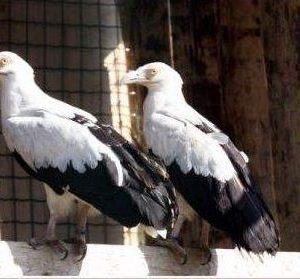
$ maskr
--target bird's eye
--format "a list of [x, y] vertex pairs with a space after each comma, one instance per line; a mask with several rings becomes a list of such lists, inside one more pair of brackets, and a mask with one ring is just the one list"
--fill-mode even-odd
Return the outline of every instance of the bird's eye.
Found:
[[158, 70], [156, 69], [152, 69], [151, 72], [153, 75], [154, 75], [158, 73]]
[[157, 68], [153, 68], [151, 69], [150, 69], [146, 72], [149, 72], [146, 74], [150, 76], [148, 77], [153, 77], [158, 74], [159, 70]]
[[159, 69], [157, 68], [148, 68], [147, 70], [146, 68], [145, 74], [146, 78], [151, 79], [155, 77], [159, 72]]
[[4, 58], [0, 59], [0, 66], [4, 66], [8, 64], [9, 63], [9, 59], [7, 58]]

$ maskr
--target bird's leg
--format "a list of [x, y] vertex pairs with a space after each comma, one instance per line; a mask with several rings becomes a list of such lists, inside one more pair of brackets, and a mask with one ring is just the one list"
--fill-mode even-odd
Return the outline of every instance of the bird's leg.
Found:
[[56, 227], [57, 219], [56, 215], [52, 214], [50, 214], [50, 216], [47, 227], [46, 235], [45, 237], [40, 239], [36, 238], [32, 238], [29, 240], [29, 244], [33, 249], [37, 249], [45, 245], [46, 244], [47, 245], [56, 252], [62, 255], [61, 260], [65, 259], [68, 255], [68, 250], [64, 243], [56, 238], [56, 234], [55, 231]]
[[179, 239], [179, 237], [180, 233], [185, 221], [186, 221], [186, 217], [184, 215], [180, 214], [179, 215], [177, 221], [175, 223], [173, 228], [170, 233], [170, 237], [174, 239]]
[[55, 215], [51, 214], [49, 220], [46, 235], [46, 244], [56, 252], [62, 254], [61, 260], [65, 259], [68, 255], [68, 250], [65, 244], [61, 241], [57, 239], [55, 231], [56, 228], [57, 218]]
[[33, 249], [37, 249], [45, 245], [47, 241], [49, 235], [55, 235], [55, 232], [56, 218], [54, 215], [50, 215], [50, 217], [48, 221], [47, 230], [45, 236], [46, 237], [40, 238], [36, 238], [36, 237], [29, 239], [29, 244]]
[[209, 248], [209, 240], [210, 224], [203, 219], [202, 220], [201, 232], [200, 239], [200, 249], [202, 250], [201, 257], [200, 261], [203, 265], [208, 263], [211, 259], [211, 252]]
[[201, 247], [209, 247], [209, 239], [210, 225], [209, 223], [202, 219], [202, 226], [200, 238]]
[[167, 238], [165, 239], [159, 237], [155, 240], [155, 244], [159, 246], [165, 247], [171, 250], [177, 262], [181, 264], [185, 264], [187, 261], [187, 254], [184, 248], [180, 245], [178, 241], [179, 237], [179, 234], [184, 223], [186, 218], [182, 215], [179, 215], [177, 220], [174, 225], [173, 229], [168, 230]]
[[75, 239], [75, 252], [79, 257], [78, 261], [79, 261], [83, 260], [85, 256], [87, 251], [86, 238], [86, 226], [88, 214], [90, 207], [90, 206], [84, 203], [80, 202], [78, 203], [77, 218], [77, 223]]

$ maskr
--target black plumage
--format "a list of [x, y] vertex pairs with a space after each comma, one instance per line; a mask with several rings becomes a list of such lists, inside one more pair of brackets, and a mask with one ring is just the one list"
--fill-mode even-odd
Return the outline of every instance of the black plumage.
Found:
[[[178, 72], [168, 65], [161, 62], [154, 62], [142, 66], [135, 70], [130, 72], [123, 77], [123, 82], [127, 84], [138, 84], [147, 87], [148, 93], [143, 105], [144, 111], [143, 115], [145, 139], [149, 148], [169, 165], [167, 169], [176, 188], [197, 213], [213, 225], [228, 232], [238, 247], [257, 253], [267, 252], [271, 253], [276, 252], [279, 246], [279, 233], [273, 218], [262, 197], [259, 187], [255, 184], [248, 167], [248, 159], [246, 155], [238, 150], [226, 135], [221, 132], [216, 126], [199, 113], [186, 102], [182, 89], [183, 80]], [[178, 234], [182, 222], [179, 222], [174, 234]], [[186, 210], [181, 217], [187, 218], [190, 212]]]
[[97, 137], [101, 142], [107, 145], [113, 150], [120, 160], [124, 177], [124, 181], [122, 186], [116, 185], [109, 172], [107, 166], [107, 160], [104, 156], [103, 161], [99, 161], [97, 167], [93, 169], [86, 165], [86, 172], [80, 173], [73, 168], [71, 162], [69, 163], [66, 171], [62, 172], [57, 168], [50, 167], [45, 168], [33, 169], [23, 160], [22, 156], [15, 151], [14, 156], [23, 168], [31, 175], [37, 179], [46, 183], [58, 194], [62, 194], [66, 189], [74, 195], [98, 209], [106, 215], [114, 219], [124, 226], [129, 227], [135, 226], [139, 223], [159, 229], [163, 229], [171, 225], [177, 217], [178, 213], [174, 188], [169, 180], [164, 167], [153, 157], [142, 152], [116, 132], [111, 126], [98, 123], [96, 124], [83, 117], [77, 115], [73, 120], [82, 125], [87, 125], [93, 135]]
[[[195, 174], [193, 170], [186, 174], [182, 173], [180, 168], [175, 161], [168, 168], [171, 179], [179, 193], [183, 196], [193, 209], [203, 218], [214, 226], [227, 232], [238, 247], [258, 254], [266, 251], [272, 254], [278, 250], [279, 246], [279, 233], [273, 217], [264, 201], [260, 190], [251, 177], [248, 167], [234, 160], [234, 157], [229, 155], [232, 162], [236, 167], [239, 176], [225, 182], [222, 182], [210, 176], [206, 176]], [[229, 143], [227, 153], [235, 154], [235, 149]]]
[[[273, 217], [264, 200], [261, 191], [259, 187], [252, 177], [247, 163], [241, 153], [229, 138], [225, 142], [219, 144], [226, 153], [237, 172], [237, 176], [225, 182], [220, 181], [211, 176], [204, 176], [199, 174], [195, 174], [193, 170], [186, 174], [182, 173], [180, 168], [175, 161], [168, 168], [169, 174], [175, 186], [178, 191], [198, 214], [214, 226], [227, 232], [238, 247], [256, 253], [262, 253], [266, 251], [272, 254], [278, 250], [280, 241], [279, 232]], [[201, 125], [197, 125], [196, 127], [207, 134], [216, 132], [212, 128], [203, 122]]]

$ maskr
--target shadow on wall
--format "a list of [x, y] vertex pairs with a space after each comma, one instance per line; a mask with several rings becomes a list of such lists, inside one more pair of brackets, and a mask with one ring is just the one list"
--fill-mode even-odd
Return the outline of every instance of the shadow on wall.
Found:
[[266, 277], [300, 277], [300, 272], [299, 267], [300, 253], [292, 252], [280, 252], [275, 256], [265, 255], [258, 257], [246, 253], [242, 253], [237, 249], [222, 249], [212, 250], [212, 259], [207, 265], [201, 265], [199, 261], [201, 250], [197, 249], [188, 249], [189, 258], [185, 265], [179, 265], [175, 260], [168, 250], [160, 247], [149, 247], [145, 246], [139, 247], [130, 246], [89, 244], [88, 246], [87, 255], [83, 262], [75, 263], [71, 253], [65, 261], [58, 260], [53, 253], [47, 249], [37, 250], [30, 249], [25, 243], [19, 242], [2, 242], [0, 244], [0, 272], [2, 277], [19, 277], [23, 275], [30, 276], [52, 275], [91, 277], [117, 277], [124, 278], [152, 276], [215, 276], [224, 278], [231, 277], [239, 278], [250, 277], [255, 277], [259, 278]]
[[[118, 83], [120, 77], [126, 72], [125, 53], [116, 2], [102, 0], [96, 1], [37, 1], [21, 0], [19, 1], [1, 1], [0, 6], [0, 49], [13, 51], [17, 53], [28, 61], [35, 69], [36, 80], [43, 90], [52, 96], [84, 109], [92, 113], [102, 121], [112, 124], [128, 138], [130, 127], [130, 114], [128, 100], [127, 87], [120, 87]], [[2, 222], [1, 231], [2, 239], [9, 240], [24, 240], [34, 236], [40, 236], [44, 234], [49, 215], [45, 199], [45, 195], [40, 182], [30, 179], [9, 154], [2, 134], [0, 134], [0, 163], [1, 167], [0, 182], [0, 209]], [[90, 221], [88, 225], [88, 238], [90, 242], [123, 244], [123, 234], [123, 227], [111, 219], [102, 216]], [[74, 227], [74, 219], [73, 216], [60, 222], [57, 227], [58, 237], [64, 239], [72, 238]]]
[[65, 276], [104, 277], [109, 276], [124, 277], [164, 276], [186, 276], [190, 275], [199, 276], [217, 275], [218, 260], [216, 252], [212, 250], [212, 259], [210, 263], [202, 266], [199, 262], [200, 250], [189, 250], [189, 260], [184, 266], [177, 263], [172, 255], [167, 249], [156, 247], [144, 247], [104, 245], [89, 245], [86, 258], [81, 262], [75, 262], [75, 259], [71, 253], [69, 257], [62, 261], [50, 250], [47, 248], [40, 250], [33, 250], [28, 247], [26, 243], [14, 242], [0, 242], [0, 250], [2, 256], [0, 260], [0, 271], [2, 276], [12, 277], [27, 276], [40, 276], [44, 275], [53, 276]]

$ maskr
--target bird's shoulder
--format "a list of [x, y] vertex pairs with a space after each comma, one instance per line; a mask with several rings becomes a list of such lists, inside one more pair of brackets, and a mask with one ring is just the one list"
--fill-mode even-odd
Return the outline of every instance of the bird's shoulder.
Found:
[[74, 116], [69, 119], [74, 122], [82, 125], [88, 127], [89, 131], [100, 141], [108, 146], [114, 146], [118, 145], [119, 146], [128, 143], [129, 145], [129, 141], [124, 138], [119, 132], [117, 132], [115, 128], [108, 124], [103, 122], [99, 119], [95, 121], [93, 121], [84, 115], [76, 113], [74, 113]]

